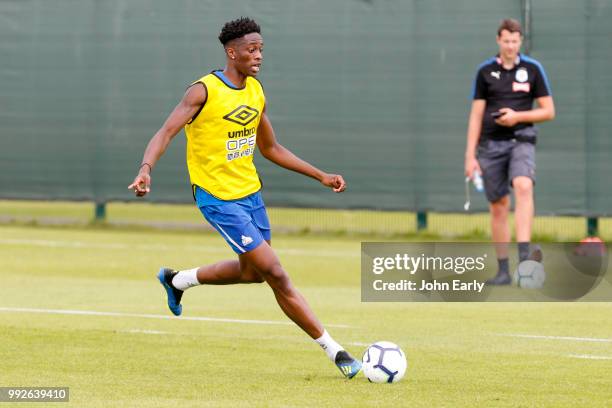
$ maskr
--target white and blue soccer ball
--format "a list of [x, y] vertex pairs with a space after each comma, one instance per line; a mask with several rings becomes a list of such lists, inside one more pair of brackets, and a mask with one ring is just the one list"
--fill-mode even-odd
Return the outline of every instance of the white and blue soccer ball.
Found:
[[391, 342], [385, 341], [379, 341], [369, 346], [365, 352], [362, 359], [362, 370], [367, 379], [371, 382], [378, 383], [392, 383], [400, 381], [404, 377], [407, 367], [407, 361], [404, 353], [399, 346]]
[[527, 289], [538, 289], [542, 288], [546, 277], [545, 271], [543, 265], [539, 262], [532, 260], [525, 260], [519, 264], [515, 272], [514, 279], [519, 287]]

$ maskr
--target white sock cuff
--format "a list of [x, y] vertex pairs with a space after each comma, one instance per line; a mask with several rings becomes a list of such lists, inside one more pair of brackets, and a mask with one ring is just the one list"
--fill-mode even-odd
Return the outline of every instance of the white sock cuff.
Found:
[[328, 330], [324, 329], [323, 334], [318, 338], [314, 340], [319, 343], [323, 342], [327, 339], [331, 339], [331, 337], [327, 331]]
[[337, 352], [343, 350], [342, 346], [335, 341], [329, 334], [325, 329], [322, 336], [314, 340], [323, 348], [323, 349], [331, 360], [334, 361], [336, 356]]
[[180, 271], [175, 275], [172, 281], [173, 286], [177, 289], [183, 291], [191, 287], [200, 285], [200, 284], [197, 278], [197, 272], [199, 268], [197, 267], [189, 270]]

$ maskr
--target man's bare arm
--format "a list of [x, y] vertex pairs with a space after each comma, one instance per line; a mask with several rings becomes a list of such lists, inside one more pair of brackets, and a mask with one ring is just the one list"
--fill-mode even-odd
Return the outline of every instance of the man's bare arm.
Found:
[[132, 183], [127, 188], [133, 189], [137, 196], [143, 196], [150, 191], [151, 178], [150, 173], [155, 164], [163, 154], [171, 141], [179, 132], [193, 117], [206, 101], [207, 94], [206, 89], [202, 84], [195, 84], [188, 88], [183, 97], [168, 117], [162, 126], [150, 140], [145, 150], [141, 166], [138, 174]]
[[483, 99], [477, 99], [473, 101], [469, 117], [467, 136], [467, 143], [465, 155], [465, 176], [472, 178], [474, 170], [481, 172], [481, 171], [476, 158], [476, 149], [482, 128], [482, 123], [487, 101]]
[[335, 174], [329, 174], [324, 172], [298, 157], [279, 143], [276, 138], [270, 122], [264, 111], [257, 132], [257, 143], [260, 153], [267, 159], [280, 166], [313, 178], [319, 181], [324, 185], [333, 189], [334, 192], [341, 192], [345, 190], [346, 184], [342, 176]]
[[500, 117], [495, 122], [503, 126], [511, 127], [519, 123], [538, 123], [546, 121], [553, 120], [555, 116], [555, 108], [552, 96], [544, 96], [536, 99], [538, 106], [537, 108], [526, 111], [515, 111], [509, 108], [503, 108], [499, 111], [505, 114]]

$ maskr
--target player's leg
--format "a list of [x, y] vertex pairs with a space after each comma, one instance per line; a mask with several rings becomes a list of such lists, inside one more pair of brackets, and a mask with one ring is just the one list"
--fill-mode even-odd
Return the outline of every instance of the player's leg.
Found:
[[492, 239], [495, 244], [495, 247], [498, 259], [508, 258], [508, 244], [511, 239], [511, 233], [508, 219], [510, 212], [510, 197], [507, 195], [489, 204], [489, 206], [491, 217], [491, 225]]
[[530, 256], [530, 245], [534, 212], [533, 190], [535, 179], [535, 146], [530, 143], [520, 142], [522, 143], [516, 143], [513, 149], [509, 167], [509, 175], [511, 179], [515, 197], [515, 219], [516, 237], [518, 244], [519, 263], [525, 260]]
[[277, 256], [269, 245], [262, 243], [259, 247], [240, 256], [241, 259], [250, 264], [255, 268], [271, 287], [280, 306], [287, 316], [292, 320], [314, 339], [320, 337], [323, 333], [323, 328], [308, 305], [306, 301], [293, 285], [288, 275], [283, 269]]
[[504, 285], [512, 283], [509, 271], [509, 243], [511, 239], [510, 229], [508, 219], [510, 211], [510, 197], [507, 195], [502, 198], [494, 202], [490, 203], [491, 225], [492, 237], [496, 252], [498, 264], [498, 270], [496, 276], [485, 282], [490, 285]]
[[[226, 260], [211, 265], [178, 271], [168, 268], [162, 268], [157, 275], [160, 282], [166, 291], [168, 307], [174, 315], [180, 315], [182, 311], [181, 299], [184, 291], [189, 288], [203, 284], [214, 284], [261, 283], [263, 279], [251, 265], [239, 260]], [[199, 208], [206, 219], [223, 237], [236, 254], [241, 254], [256, 248], [264, 239], [257, 227], [253, 224], [250, 216], [238, 202], [226, 202], [218, 205], [204, 205]]]
[[533, 189], [533, 181], [529, 178], [524, 176], [520, 176], [513, 179], [513, 186], [515, 198], [515, 221], [516, 239], [519, 244], [519, 261], [526, 260], [529, 254], [529, 243], [531, 240], [532, 227], [534, 212]]
[[265, 280], [256, 272], [252, 266], [241, 260], [224, 260], [216, 263], [178, 272], [173, 278], [172, 283], [177, 289], [184, 290], [190, 287], [198, 285], [225, 285], [247, 283], [261, 283]]
[[186, 270], [176, 271], [169, 268], [162, 268], [158, 274], [158, 278], [166, 290], [168, 301], [168, 305], [173, 314], [178, 315], [182, 313], [181, 299], [184, 291], [192, 287], [206, 284], [211, 285], [222, 285], [246, 283], [261, 283], [265, 281], [253, 267], [243, 260], [226, 260], [212, 264]]
[[239, 259], [240, 260], [231, 260], [223, 261], [210, 265], [200, 267], [197, 272], [197, 279], [200, 284], [219, 285], [250, 283], [261, 283], [265, 281], [255, 270], [251, 265]]
[[322, 326], [303, 297], [292, 284], [288, 274], [284, 271], [276, 254], [270, 246], [271, 234], [269, 219], [261, 195], [257, 194], [252, 197], [249, 213], [252, 221], [266, 241], [267, 245], [263, 244], [249, 252], [239, 255], [241, 262], [253, 266], [272, 288], [278, 303], [285, 314], [314, 339], [321, 337], [324, 331]]
[[315, 315], [305, 299], [292, 283], [287, 273], [282, 267], [276, 254], [265, 241], [255, 249], [240, 255], [240, 258], [245, 260], [255, 268], [271, 287], [278, 303], [285, 314], [301, 328], [324, 349], [329, 358], [338, 366], [343, 374], [348, 378], [354, 377], [361, 368], [360, 362], [351, 357], [326, 331]]
[[510, 208], [508, 168], [512, 145], [510, 141], [487, 141], [485, 145], [479, 146], [478, 155], [479, 164], [483, 172], [483, 179], [491, 217], [491, 223], [492, 239], [495, 246], [498, 264], [498, 271], [495, 277], [488, 280], [486, 284], [498, 285], [511, 283], [511, 278], [509, 272], [508, 247], [511, 238], [508, 220]]

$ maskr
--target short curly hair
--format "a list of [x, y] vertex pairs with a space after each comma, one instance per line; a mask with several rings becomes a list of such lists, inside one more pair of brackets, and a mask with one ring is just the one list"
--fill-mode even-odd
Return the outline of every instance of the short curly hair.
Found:
[[246, 17], [241, 17], [241, 18], [225, 23], [218, 37], [220, 41], [224, 46], [230, 41], [235, 39], [240, 38], [250, 33], [261, 33], [260, 27], [253, 19]]

